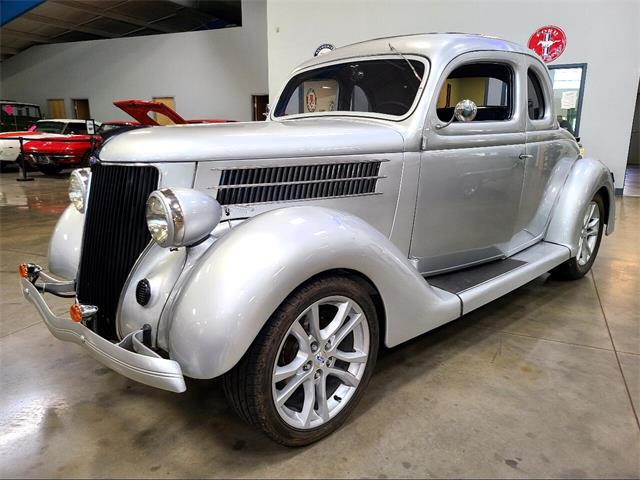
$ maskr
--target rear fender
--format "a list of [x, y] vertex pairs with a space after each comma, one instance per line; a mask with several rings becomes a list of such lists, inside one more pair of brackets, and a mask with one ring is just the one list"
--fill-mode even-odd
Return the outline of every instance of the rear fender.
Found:
[[311, 277], [330, 270], [347, 269], [357, 272], [369, 279], [381, 296], [386, 318], [386, 345], [393, 346], [460, 316], [459, 297], [430, 286], [395, 245], [386, 237], [363, 220], [346, 213], [320, 207], [304, 206], [269, 211], [244, 222], [217, 241], [202, 257], [180, 289], [168, 320], [168, 341], [171, 358], [178, 361], [186, 375], [195, 378], [213, 378], [231, 369], [241, 358], [272, 314], [291, 292]]
[[609, 211], [605, 212], [606, 234], [610, 235], [614, 231], [615, 223], [615, 208], [614, 187], [610, 171], [605, 165], [594, 159], [586, 158], [576, 161], [564, 185], [553, 211], [545, 236], [546, 241], [566, 246], [570, 249], [572, 258], [577, 254], [579, 238], [583, 220], [588, 204], [596, 193], [601, 190], [604, 195], [605, 208]]

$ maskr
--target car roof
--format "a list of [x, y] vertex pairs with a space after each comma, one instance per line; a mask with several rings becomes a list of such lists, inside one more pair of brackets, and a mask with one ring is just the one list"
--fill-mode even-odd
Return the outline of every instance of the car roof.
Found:
[[389, 43], [400, 53], [408, 55], [414, 54], [424, 56], [434, 61], [447, 63], [452, 59], [463, 53], [475, 51], [504, 51], [527, 55], [536, 58], [529, 50], [518, 44], [495, 37], [476, 34], [458, 33], [421, 33], [408, 35], [383, 37], [347, 45], [318, 56], [299, 65], [296, 70], [305, 69], [316, 65], [349, 58], [379, 55], [393, 55], [394, 51], [390, 48]]
[[39, 107], [39, 105], [34, 103], [24, 102], [12, 100], [1, 100], [0, 98], [0, 103], [10, 103], [14, 104], [31, 106], [35, 106]]
[[87, 122], [85, 120], [73, 119], [40, 119], [42, 120], [38, 120], [38, 122], [55, 122], [74, 123], [83, 123]]

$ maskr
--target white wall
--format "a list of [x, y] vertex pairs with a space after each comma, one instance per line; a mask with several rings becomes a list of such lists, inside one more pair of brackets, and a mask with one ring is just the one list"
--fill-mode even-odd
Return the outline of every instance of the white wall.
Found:
[[46, 110], [47, 99], [65, 98], [67, 116], [73, 116], [71, 98], [88, 98], [92, 116], [98, 120], [112, 120], [130, 118], [111, 104], [116, 99], [150, 99], [154, 97], [175, 96], [177, 112], [186, 118], [221, 118], [239, 120], [251, 120], [251, 94], [267, 94], [266, 1], [244, 1], [242, 8], [242, 27], [193, 32], [37, 46], [8, 59], [1, 64], [1, 97], [38, 103]]
[[614, 171], [617, 188], [622, 188], [640, 68], [640, 0], [482, 0], [268, 0], [269, 91], [273, 100], [292, 68], [311, 56], [321, 43], [330, 43], [339, 46], [380, 36], [438, 31], [457, 31], [492, 35], [526, 45], [531, 34], [539, 27], [550, 24], [561, 27], [567, 35], [567, 49], [553, 64], [588, 63], [580, 130], [580, 135], [588, 155], [599, 158]]

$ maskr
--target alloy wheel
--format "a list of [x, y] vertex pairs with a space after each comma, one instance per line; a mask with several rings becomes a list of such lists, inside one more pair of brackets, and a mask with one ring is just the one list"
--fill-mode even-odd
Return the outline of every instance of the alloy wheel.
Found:
[[352, 398], [365, 372], [369, 354], [370, 343], [368, 322], [362, 308], [353, 300], [342, 296], [330, 296], [315, 302], [296, 318], [280, 344], [272, 374], [272, 393], [277, 412], [286, 423], [295, 428], [308, 429], [319, 427], [334, 418]]

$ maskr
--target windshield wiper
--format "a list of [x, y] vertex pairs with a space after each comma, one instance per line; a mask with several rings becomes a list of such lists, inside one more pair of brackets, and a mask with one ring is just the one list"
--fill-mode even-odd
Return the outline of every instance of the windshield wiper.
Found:
[[416, 70], [409, 60], [401, 53], [390, 43], [388, 43], [390, 50], [401, 57], [408, 64], [416, 78], [418, 79], [421, 84], [422, 81], [422, 77], [418, 74]]

